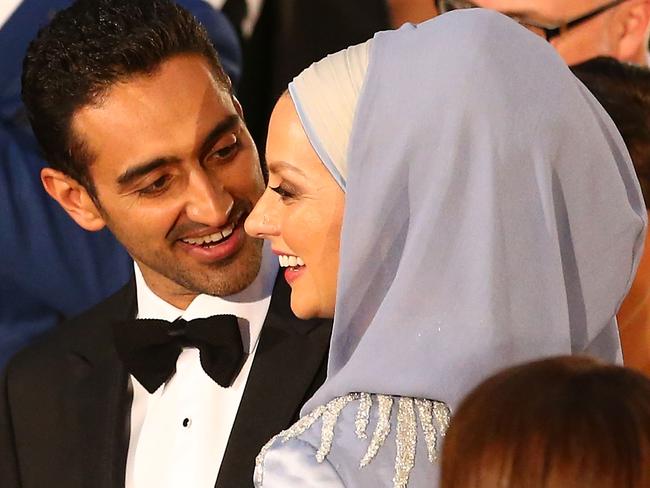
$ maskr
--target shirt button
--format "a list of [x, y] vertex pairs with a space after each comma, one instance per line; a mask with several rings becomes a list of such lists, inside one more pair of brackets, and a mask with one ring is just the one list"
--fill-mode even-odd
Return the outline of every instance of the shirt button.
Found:
[[184, 418], [182, 422], [182, 426], [186, 428], [189, 428], [191, 425], [191, 419], [189, 418]]

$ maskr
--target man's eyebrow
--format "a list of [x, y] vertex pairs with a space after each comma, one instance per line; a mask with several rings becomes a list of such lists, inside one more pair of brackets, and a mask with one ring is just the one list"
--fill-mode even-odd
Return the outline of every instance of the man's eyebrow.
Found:
[[[128, 169], [117, 178], [118, 185], [122, 186], [126, 186], [135, 180], [162, 166], [173, 163], [177, 163], [181, 160], [176, 157], [160, 157], [134, 166]], [[234, 129], [239, 124], [241, 119], [238, 114], [232, 114], [221, 121], [213, 128], [202, 143], [200, 153], [202, 159], [209, 150], [210, 150], [215, 141], [225, 133]]]
[[201, 145], [199, 155], [202, 161], [216, 141], [225, 134], [233, 130], [241, 123], [241, 117], [237, 114], [232, 114], [221, 121], [210, 131]]
[[173, 163], [180, 162], [179, 158], [173, 157], [161, 157], [134, 166], [128, 169], [117, 178], [118, 185], [122, 186], [126, 186], [135, 180], [153, 171], [162, 166]]
[[306, 174], [299, 168], [288, 163], [284, 161], [273, 161], [266, 164], [270, 172], [278, 173], [284, 171], [288, 171], [296, 173], [306, 178]]

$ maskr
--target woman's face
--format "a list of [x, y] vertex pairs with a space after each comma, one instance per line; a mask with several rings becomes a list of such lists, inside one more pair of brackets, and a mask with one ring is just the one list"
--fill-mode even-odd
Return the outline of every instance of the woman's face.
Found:
[[325, 317], [330, 319], [334, 315], [340, 239], [344, 202], [344, 193], [314, 151], [302, 127], [290, 96], [284, 95], [277, 103], [272, 114], [269, 127], [266, 157], [269, 173], [268, 186], [245, 223], [246, 232], [252, 236], [270, 240], [274, 252], [278, 257], [286, 279], [292, 289], [291, 308], [299, 318]]

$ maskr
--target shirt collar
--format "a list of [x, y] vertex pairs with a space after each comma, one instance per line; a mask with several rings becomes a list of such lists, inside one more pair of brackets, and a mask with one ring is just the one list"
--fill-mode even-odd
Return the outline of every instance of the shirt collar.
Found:
[[262, 260], [259, 273], [253, 282], [245, 289], [235, 294], [224, 297], [213, 296], [202, 294], [197, 296], [184, 311], [170, 304], [155, 294], [146, 283], [137, 263], [134, 263], [138, 311], [138, 319], [149, 319], [153, 318], [171, 321], [181, 318], [188, 320], [219, 314], [232, 314], [238, 317], [245, 349], [249, 354], [255, 348], [267, 313], [279, 265], [271, 251], [270, 244], [265, 240], [262, 253]]

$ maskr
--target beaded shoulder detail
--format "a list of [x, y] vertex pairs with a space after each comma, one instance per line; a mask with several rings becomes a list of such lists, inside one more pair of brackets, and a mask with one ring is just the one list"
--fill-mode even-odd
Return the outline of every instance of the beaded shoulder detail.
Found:
[[335, 427], [341, 412], [350, 402], [359, 402], [355, 419], [355, 432], [358, 439], [368, 439], [367, 430], [373, 408], [377, 410], [377, 423], [371, 436], [364, 456], [359, 461], [360, 469], [368, 466], [388, 439], [391, 429], [391, 418], [394, 408], [397, 407], [397, 420], [395, 432], [396, 452], [393, 488], [406, 488], [410, 473], [415, 463], [415, 456], [418, 434], [422, 435], [427, 451], [428, 462], [437, 462], [439, 451], [439, 439], [445, 435], [450, 422], [450, 411], [445, 403], [431, 400], [364, 393], [352, 393], [334, 399], [325, 405], [320, 406], [300, 419], [288, 429], [278, 434], [262, 448], [256, 460], [255, 479], [256, 486], [262, 486], [265, 455], [275, 442], [283, 443], [298, 437], [310, 428], [317, 420], [322, 419], [320, 444], [315, 456], [317, 462], [323, 462], [330, 452], [333, 443]]

